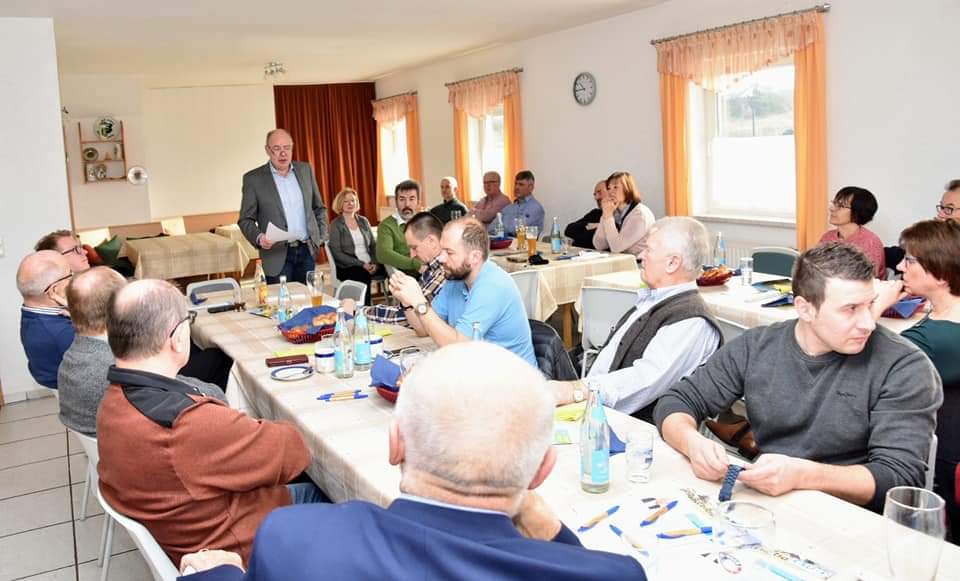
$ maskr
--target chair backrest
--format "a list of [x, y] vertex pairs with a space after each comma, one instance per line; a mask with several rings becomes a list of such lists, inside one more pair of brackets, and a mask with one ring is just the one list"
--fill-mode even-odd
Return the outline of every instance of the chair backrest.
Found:
[[345, 298], [351, 298], [359, 305], [363, 305], [365, 300], [367, 290], [367, 286], [360, 282], [349, 280], [347, 280], [340, 283], [337, 287], [335, 297], [338, 300]]
[[98, 486], [97, 491], [97, 498], [105, 512], [126, 530], [140, 551], [152, 574], [155, 581], [176, 581], [179, 575], [177, 568], [149, 531], [140, 523], [120, 513], [105, 500]]
[[236, 280], [230, 277], [223, 278], [206, 281], [200, 281], [189, 283], [186, 289], [186, 296], [190, 297], [195, 291], [197, 296], [206, 293], [225, 291], [232, 291], [237, 297], [240, 290], [240, 286]]
[[771, 274], [788, 277], [792, 276], [793, 267], [800, 254], [799, 252], [791, 248], [783, 247], [757, 247], [753, 249], [752, 255], [754, 262], [754, 272]]
[[533, 319], [528, 319], [535, 356], [539, 368], [548, 380], [559, 380], [563, 381], [577, 379], [578, 374], [570, 358], [566, 352], [563, 342], [556, 330], [546, 323]]
[[637, 292], [633, 290], [595, 287], [583, 287], [581, 297], [582, 345], [584, 350], [597, 348], [603, 344], [618, 321], [637, 301]]
[[67, 428], [69, 432], [73, 434], [80, 443], [89, 462], [95, 466], [99, 461], [99, 456], [97, 440], [96, 438], [80, 433], [72, 429]]
[[537, 270], [522, 270], [520, 271], [509, 273], [520, 292], [521, 297], [526, 313], [527, 319], [534, 319], [538, 317], [538, 309], [540, 298], [539, 288], [540, 274]]
[[337, 276], [337, 271], [335, 261], [328, 242], [324, 242], [324, 247], [330, 269], [329, 275], [330, 279], [331, 288], [337, 289], [340, 282]]
[[[938, 438], [936, 434], [932, 436], [925, 472], [925, 478], [924, 487], [928, 490], [933, 491], [935, 474], [935, 468], [938, 446]], [[951, 494], [955, 491], [944, 491], [945, 494]]]
[[750, 328], [746, 326], [723, 318], [716, 317], [715, 319], [719, 327], [725, 344], [742, 334], [742, 333]]

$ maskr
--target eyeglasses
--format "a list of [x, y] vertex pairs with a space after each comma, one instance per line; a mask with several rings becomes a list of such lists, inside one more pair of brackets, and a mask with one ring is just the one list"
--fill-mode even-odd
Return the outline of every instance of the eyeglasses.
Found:
[[84, 251], [82, 245], [78, 244], [71, 248], [64, 251], [60, 252], [61, 255], [67, 255], [71, 253], [74, 253], [78, 255], [83, 255]]
[[918, 261], [917, 257], [909, 255], [904, 255], [903, 259], [902, 259], [905, 264], [909, 266], [918, 264]]
[[61, 282], [72, 278], [73, 274], [72, 272], [60, 278], [59, 278], [51, 283], [44, 289], [43, 293], [45, 294], [51, 290], [54, 286]]
[[169, 338], [172, 338], [174, 334], [180, 326], [185, 322], [189, 321], [189, 324], [192, 325], [196, 319], [198, 314], [197, 311], [190, 310], [184, 318], [178, 321], [169, 334]]
[[945, 206], [941, 204], [936, 204], [936, 208], [938, 212], [946, 216], [952, 216], [954, 212], [957, 208], [950, 206]]
[[287, 145], [281, 146], [277, 145], [269, 147], [269, 148], [273, 153], [288, 152], [292, 151], [293, 144], [289, 144], [291, 145]]

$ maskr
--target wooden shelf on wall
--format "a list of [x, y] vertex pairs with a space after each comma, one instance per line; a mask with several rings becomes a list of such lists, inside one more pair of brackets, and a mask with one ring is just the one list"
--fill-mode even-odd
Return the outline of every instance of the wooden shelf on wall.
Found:
[[[125, 128], [122, 120], [118, 120], [120, 127], [120, 137], [116, 139], [107, 139], [85, 140], [81, 122], [77, 121], [78, 131], [78, 138], [80, 145], [80, 157], [82, 165], [84, 183], [92, 183], [125, 181], [127, 172], [125, 133]], [[100, 179], [91, 179], [90, 170], [91, 166], [103, 164], [113, 165], [121, 162], [123, 166], [121, 175], [108, 177]], [[98, 159], [87, 161], [83, 157], [84, 146], [94, 146], [97, 145], [109, 145], [111, 150], [107, 151], [94, 147], [98, 152]], [[99, 155], [111, 156], [115, 154], [115, 148], [118, 144], [120, 148], [120, 154], [118, 158], [109, 158], [99, 159]]]

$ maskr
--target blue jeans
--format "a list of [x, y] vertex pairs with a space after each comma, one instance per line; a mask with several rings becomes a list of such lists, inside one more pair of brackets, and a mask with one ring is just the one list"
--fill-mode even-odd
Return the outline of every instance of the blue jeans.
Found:
[[302, 243], [295, 247], [288, 247], [287, 250], [285, 263], [277, 276], [267, 276], [267, 280], [268, 284], [278, 284], [280, 275], [285, 275], [288, 282], [299, 282], [305, 284], [306, 280], [306, 272], [315, 270], [316, 266], [315, 260], [311, 253], [307, 243]]
[[330, 502], [330, 500], [317, 486], [312, 483], [303, 483], [287, 484], [291, 497], [291, 504], [301, 504]]

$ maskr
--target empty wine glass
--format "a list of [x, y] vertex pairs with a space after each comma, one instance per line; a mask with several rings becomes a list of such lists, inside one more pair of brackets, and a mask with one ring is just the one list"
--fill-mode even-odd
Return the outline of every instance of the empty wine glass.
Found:
[[887, 491], [884, 508], [884, 515], [887, 519], [886, 528], [886, 540], [890, 572], [895, 580], [932, 581], [936, 574], [946, 531], [945, 518], [945, 502], [940, 496], [926, 489], [902, 486], [893, 488]]
[[741, 549], [752, 548], [762, 548], [771, 549], [775, 546], [776, 530], [775, 518], [771, 511], [755, 503], [736, 501], [719, 502], [715, 515], [715, 520], [713, 530], [713, 542], [717, 547], [718, 561], [722, 561], [727, 555]]

